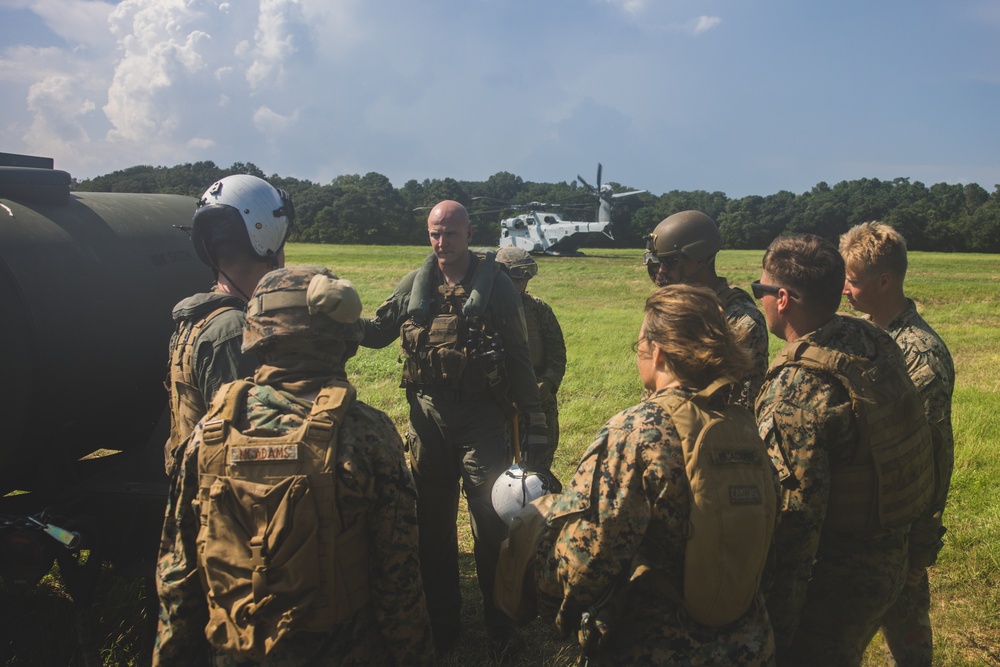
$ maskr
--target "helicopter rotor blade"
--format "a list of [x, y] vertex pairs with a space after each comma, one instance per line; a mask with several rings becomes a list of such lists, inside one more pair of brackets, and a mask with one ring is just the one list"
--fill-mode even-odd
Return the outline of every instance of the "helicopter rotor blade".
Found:
[[646, 193], [648, 190], [635, 190], [626, 192], [613, 194], [611, 198], [619, 198], [639, 194]]
[[601, 186], [601, 181], [602, 167], [601, 163], [598, 163], [597, 176], [597, 180], [596, 178], [597, 184], [595, 189], [600, 190]]
[[577, 178], [584, 187], [589, 190], [593, 191], [596, 189], [592, 186], [580, 176], [578, 174]]

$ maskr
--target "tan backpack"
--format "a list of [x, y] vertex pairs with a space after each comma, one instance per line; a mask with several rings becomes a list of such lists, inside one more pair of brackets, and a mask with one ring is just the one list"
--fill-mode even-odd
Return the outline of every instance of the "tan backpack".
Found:
[[691, 618], [702, 624], [716, 627], [735, 622], [749, 609], [758, 593], [776, 521], [777, 506], [776, 481], [766, 447], [760, 437], [753, 416], [742, 406], [725, 405], [718, 409], [708, 407], [718, 392], [727, 397], [731, 380], [722, 378], [688, 398], [675, 394], [668, 394], [650, 399], [668, 412], [681, 438], [691, 497], [682, 593], [653, 572], [652, 580], [667, 596], [683, 606]]
[[199, 569], [210, 612], [205, 634], [215, 649], [244, 659], [261, 660], [282, 639], [298, 631], [328, 632], [334, 625], [348, 619], [368, 602], [368, 538], [365, 522], [344, 528], [336, 504], [337, 427], [357, 394], [348, 382], [333, 382], [320, 391], [307, 418], [296, 431], [277, 437], [244, 436], [234, 425], [251, 383], [235, 382], [224, 386], [214, 399], [203, 426], [203, 443], [199, 452], [199, 499], [201, 526], [197, 540]]

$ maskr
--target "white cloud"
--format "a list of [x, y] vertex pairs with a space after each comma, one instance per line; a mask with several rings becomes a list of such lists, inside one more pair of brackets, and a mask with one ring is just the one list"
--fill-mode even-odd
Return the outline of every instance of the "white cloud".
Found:
[[694, 35], [699, 35], [708, 31], [716, 27], [721, 23], [722, 19], [716, 16], [707, 16], [701, 15], [693, 23], [692, 31]]
[[273, 135], [286, 132], [291, 127], [295, 124], [298, 118], [298, 112], [295, 112], [290, 115], [282, 115], [274, 111], [266, 106], [262, 106], [255, 111], [253, 115], [253, 124], [260, 132], [270, 139]]

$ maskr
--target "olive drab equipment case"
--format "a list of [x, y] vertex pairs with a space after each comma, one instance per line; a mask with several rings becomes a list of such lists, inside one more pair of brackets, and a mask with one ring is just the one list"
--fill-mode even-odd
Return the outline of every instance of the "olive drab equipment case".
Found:
[[[777, 356], [766, 381], [783, 366], [799, 366], [823, 372], [835, 377], [848, 391], [860, 431], [860, 441], [850, 465], [831, 469], [830, 491], [824, 530], [872, 535], [880, 532], [904, 529], [929, 508], [935, 490], [935, 473], [933, 435], [927, 422], [922, 401], [909, 376], [899, 348], [889, 336], [875, 331], [878, 357], [873, 361], [811, 344], [808, 339], [801, 339], [787, 346]], [[867, 327], [875, 326], [856, 318]]]
[[226, 384], [215, 397], [203, 424], [203, 444], [199, 452], [199, 503], [201, 524], [197, 542], [199, 571], [208, 602], [209, 618], [205, 633], [214, 649], [249, 660], [261, 660], [281, 639], [298, 631], [322, 632], [349, 618], [368, 602], [368, 540], [365, 522], [343, 527], [336, 503], [336, 477], [338, 426], [357, 393], [348, 382], [334, 382], [322, 388], [300, 428], [276, 438], [243, 435], [234, 425], [251, 384], [245, 381]]
[[678, 604], [682, 605], [692, 619], [702, 624], [717, 627], [734, 622], [747, 612], [757, 597], [776, 521], [777, 507], [776, 481], [766, 447], [759, 435], [754, 417], [742, 406], [725, 404], [732, 381], [723, 377], [689, 398], [672, 392], [650, 399], [669, 413], [681, 439], [690, 491], [690, 511], [684, 567], [683, 591], [677, 591], [654, 572], [653, 583]]

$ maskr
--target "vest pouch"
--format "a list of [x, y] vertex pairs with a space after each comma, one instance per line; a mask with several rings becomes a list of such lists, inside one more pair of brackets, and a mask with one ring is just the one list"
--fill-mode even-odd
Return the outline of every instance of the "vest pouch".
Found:
[[457, 314], [442, 314], [434, 317], [427, 333], [427, 353], [434, 385], [458, 389], [466, 366], [467, 358], [465, 352], [459, 349], [459, 331], [460, 319]]
[[409, 319], [401, 326], [401, 343], [403, 363], [402, 380], [404, 386], [410, 383], [421, 383], [426, 374], [422, 369], [420, 351], [427, 348], [427, 329], [416, 324], [413, 319]]
[[911, 432], [896, 438], [889, 438], [884, 442], [875, 443], [873, 434], [872, 454], [878, 479], [879, 499], [878, 507], [880, 523], [886, 529], [893, 530], [904, 528], [927, 512], [934, 494], [935, 478], [932, 438], [930, 428], [924, 428], [913, 432], [912, 425], [903, 423], [898, 426]]
[[199, 558], [208, 595], [209, 619], [205, 632], [209, 641], [218, 650], [252, 660], [261, 660], [281, 637], [298, 626], [319, 593], [321, 585], [317, 511], [307, 476], [289, 476], [272, 485], [225, 477], [217, 477], [209, 489], [203, 532], [205, 539], [200, 541]]

